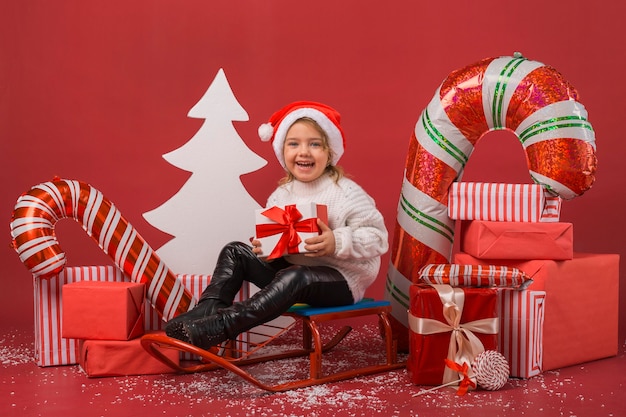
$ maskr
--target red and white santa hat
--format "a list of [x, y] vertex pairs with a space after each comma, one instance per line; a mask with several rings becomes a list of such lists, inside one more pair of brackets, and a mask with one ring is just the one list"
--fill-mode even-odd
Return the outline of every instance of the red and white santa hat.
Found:
[[271, 141], [274, 150], [278, 160], [284, 168], [283, 148], [287, 132], [294, 122], [303, 117], [308, 117], [316, 121], [319, 125], [326, 133], [332, 153], [332, 164], [336, 165], [338, 161], [344, 153], [345, 145], [345, 138], [340, 123], [340, 114], [333, 108], [324, 104], [310, 101], [299, 101], [290, 104], [277, 111], [270, 117], [269, 122], [261, 125], [258, 130], [259, 137], [264, 141]]

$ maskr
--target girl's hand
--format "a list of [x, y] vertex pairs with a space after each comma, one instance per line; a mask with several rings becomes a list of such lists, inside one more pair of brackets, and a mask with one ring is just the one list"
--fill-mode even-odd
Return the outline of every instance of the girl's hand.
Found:
[[320, 235], [306, 239], [304, 248], [308, 251], [303, 255], [310, 257], [332, 256], [335, 251], [335, 239], [333, 231], [324, 222], [317, 218], [317, 224], [321, 231]]
[[261, 246], [261, 242], [253, 237], [251, 237], [250, 240], [252, 246], [252, 250], [258, 257], [258, 255], [262, 255], [263, 252]]

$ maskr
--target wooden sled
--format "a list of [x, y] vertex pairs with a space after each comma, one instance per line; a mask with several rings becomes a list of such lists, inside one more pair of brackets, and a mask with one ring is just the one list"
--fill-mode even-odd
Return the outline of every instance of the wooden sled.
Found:
[[[297, 305], [284, 314], [302, 322], [303, 343], [301, 348], [294, 348], [278, 353], [247, 355], [224, 355], [216, 350], [208, 351], [162, 334], [147, 334], [142, 337], [141, 344], [150, 354], [180, 373], [193, 373], [222, 368], [232, 372], [258, 387], [271, 392], [280, 392], [315, 385], [338, 381], [387, 371], [404, 367], [406, 363], [397, 361], [397, 347], [393, 338], [388, 316], [392, 308], [388, 301], [365, 300], [350, 306], [319, 308]], [[386, 354], [384, 363], [363, 366], [349, 370], [322, 374], [322, 355], [340, 343], [353, 328], [344, 325], [325, 345], [322, 342], [318, 325], [323, 322], [341, 319], [347, 319], [377, 314], [384, 341]], [[276, 385], [269, 385], [256, 378], [244, 369], [246, 365], [275, 360], [298, 357], [309, 355], [310, 372], [308, 378], [299, 379]], [[173, 362], [160, 351], [165, 348], [172, 348], [199, 356], [203, 362], [184, 366]]]

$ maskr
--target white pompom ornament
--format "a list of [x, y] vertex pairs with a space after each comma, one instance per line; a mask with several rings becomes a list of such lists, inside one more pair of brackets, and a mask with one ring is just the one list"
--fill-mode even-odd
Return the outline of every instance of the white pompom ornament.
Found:
[[[508, 363], [503, 355], [495, 350], [489, 350], [480, 353], [476, 356], [471, 366], [476, 383], [481, 389], [494, 391], [498, 390], [504, 386], [508, 380], [510, 371]], [[465, 379], [463, 378], [449, 382], [445, 384], [421, 391], [413, 395], [414, 397], [420, 395], [448, 386], [457, 384]], [[458, 395], [463, 395], [466, 390], [459, 389]]]
[[477, 384], [482, 388], [486, 390], [498, 390], [504, 386], [508, 380], [509, 376], [509, 365], [504, 356], [499, 352], [492, 350], [488, 350], [477, 355], [472, 365], [472, 369], [475, 374]]
[[269, 141], [274, 133], [274, 129], [270, 123], [265, 123], [261, 125], [260, 125], [258, 129], [258, 134], [262, 141], [266, 142]]

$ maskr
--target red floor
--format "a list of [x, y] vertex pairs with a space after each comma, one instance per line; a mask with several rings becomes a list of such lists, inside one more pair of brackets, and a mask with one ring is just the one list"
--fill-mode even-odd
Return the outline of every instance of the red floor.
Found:
[[[24, 329], [0, 333], [0, 415], [5, 417], [18, 416], [239, 416], [429, 416], [564, 416], [575, 417], [626, 416], [625, 388], [626, 382], [626, 346], [621, 346], [619, 356], [548, 372], [528, 380], [511, 379], [500, 391], [473, 391], [459, 398], [453, 389], [448, 388], [415, 397], [420, 388], [410, 384], [405, 369], [346, 381], [275, 394], [268, 394], [236, 376], [221, 370], [191, 375], [164, 375], [105, 378], [87, 378], [78, 366], [68, 366], [40, 368], [32, 360], [33, 335]], [[355, 361], [366, 361], [378, 357], [379, 347], [375, 326], [369, 325], [360, 330], [356, 329], [329, 355], [326, 367], [345, 368]], [[308, 365], [305, 359], [290, 359], [269, 364], [256, 365], [249, 370], [259, 378], [282, 381], [293, 373], [306, 371]]]

